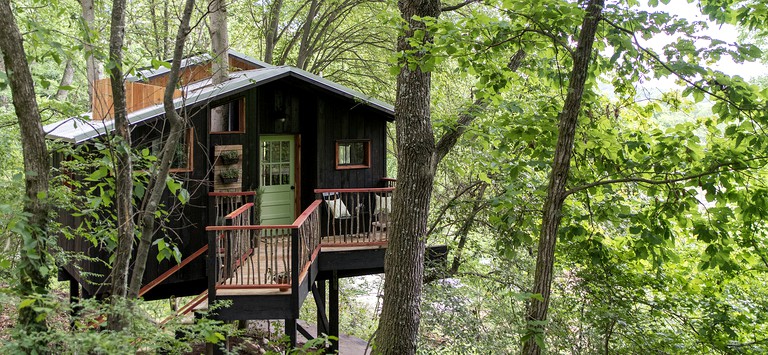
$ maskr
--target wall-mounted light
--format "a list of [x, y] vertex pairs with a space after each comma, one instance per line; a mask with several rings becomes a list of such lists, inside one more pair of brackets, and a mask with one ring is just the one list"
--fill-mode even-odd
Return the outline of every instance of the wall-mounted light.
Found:
[[286, 113], [281, 110], [275, 110], [272, 115], [273, 119], [275, 122], [276, 123], [285, 123], [287, 120]]
[[272, 115], [272, 119], [274, 123], [274, 127], [275, 133], [283, 133], [286, 129], [288, 118], [286, 113], [282, 110], [276, 109], [278, 110], [273, 111]]

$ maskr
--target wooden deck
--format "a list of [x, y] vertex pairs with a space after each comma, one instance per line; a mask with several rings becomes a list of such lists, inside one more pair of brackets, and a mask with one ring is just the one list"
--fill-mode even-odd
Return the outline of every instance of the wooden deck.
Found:
[[[217, 317], [224, 320], [247, 319], [286, 319], [297, 317], [300, 306], [307, 297], [312, 297], [312, 290], [313, 284], [327, 280], [336, 280], [340, 278], [375, 274], [384, 272], [384, 260], [387, 244], [381, 245], [359, 246], [331, 246], [324, 244], [320, 247], [319, 252], [310, 265], [301, 271], [298, 284], [281, 289], [276, 285], [245, 285], [241, 287], [233, 286], [224, 288], [216, 287], [214, 299], [233, 302], [231, 306], [223, 308], [217, 310]], [[425, 255], [425, 262], [430, 263], [437, 261], [445, 261], [446, 246], [428, 246]], [[206, 310], [210, 299], [205, 292], [203, 298], [188, 307], [196, 311]], [[294, 295], [294, 289], [299, 291]]]
[[385, 229], [381, 231], [374, 231], [367, 233], [351, 234], [326, 236], [321, 239], [321, 243], [323, 247], [342, 246], [366, 246], [386, 244], [388, 235]]
[[[245, 254], [235, 261], [235, 265], [228, 273], [222, 262], [222, 268], [219, 272], [223, 280], [217, 287], [217, 295], [262, 295], [275, 294], [290, 295], [290, 248], [283, 247], [291, 244], [283, 240], [273, 240], [272, 242], [260, 242], [256, 248], [249, 249]], [[387, 234], [385, 230], [372, 233], [353, 235], [324, 236], [321, 241], [321, 251], [331, 252], [378, 249], [387, 248]], [[300, 283], [303, 279], [307, 270], [300, 270]]]

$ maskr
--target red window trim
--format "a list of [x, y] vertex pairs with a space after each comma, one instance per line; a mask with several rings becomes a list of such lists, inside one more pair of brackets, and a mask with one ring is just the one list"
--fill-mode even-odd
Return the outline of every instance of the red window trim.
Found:
[[[371, 162], [371, 141], [368, 139], [347, 139], [343, 140], [337, 140], [335, 144], [335, 166], [336, 170], [364, 169], [370, 168]], [[365, 155], [364, 164], [339, 164], [339, 145], [345, 143], [364, 143]]]

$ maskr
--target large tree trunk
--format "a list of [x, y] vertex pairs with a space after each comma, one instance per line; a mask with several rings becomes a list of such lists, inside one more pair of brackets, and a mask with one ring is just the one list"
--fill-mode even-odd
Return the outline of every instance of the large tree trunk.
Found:
[[86, 57], [86, 72], [88, 84], [89, 104], [90, 106], [93, 101], [93, 94], [94, 82], [101, 77], [101, 63], [97, 60], [93, 54], [94, 50], [94, 46], [92, 38], [92, 34], [94, 19], [95, 21], [93, 0], [81, 0], [82, 14], [85, 24], [84, 49]]
[[[420, 313], [420, 304], [424, 269], [423, 264], [426, 239], [427, 220], [435, 171], [431, 169], [435, 144], [430, 117], [430, 100], [431, 74], [418, 68], [410, 70], [404, 62], [397, 78], [397, 94], [395, 112], [398, 153], [398, 188], [394, 196], [392, 225], [389, 233], [389, 242], [385, 257], [385, 280], [383, 305], [376, 340], [376, 351], [383, 354], [412, 354], [416, 353]], [[417, 1], [405, 0], [398, 3], [402, 16], [409, 24], [408, 30], [398, 38], [397, 49], [400, 53], [411, 49], [408, 40], [414, 32], [425, 28], [423, 22], [414, 20], [413, 16], [428, 17], [438, 17], [440, 9], [440, 1], [435, 0]], [[431, 41], [431, 35], [426, 35], [424, 41]]]
[[112, 91], [115, 127], [117, 136], [116, 146], [113, 151], [116, 174], [116, 191], [115, 195], [117, 210], [117, 235], [118, 245], [116, 250], [112, 273], [111, 297], [113, 309], [109, 317], [108, 327], [112, 330], [119, 330], [123, 328], [127, 320], [122, 315], [120, 310], [124, 304], [127, 294], [129, 267], [132, 252], [135, 227], [132, 202], [133, 198], [132, 161], [130, 150], [131, 146], [131, 138], [126, 109], [126, 99], [122, 67], [123, 49], [125, 30], [125, 0], [113, 0], [110, 34], [109, 51], [111, 86]]
[[[0, 95], [0, 107], [4, 107], [9, 104], [8, 100], [8, 99], [9, 98], [4, 95]], [[6, 69], [5, 64], [3, 58], [2, 52], [0, 49], [0, 72], [6, 72]]]
[[310, 5], [302, 30], [302, 35], [298, 53], [296, 66], [302, 69], [307, 69], [307, 65], [308, 59], [311, 53], [311, 47], [310, 42], [311, 38], [312, 26], [318, 10], [318, 0], [313, 0]]
[[[18, 290], [22, 297], [46, 296], [48, 292], [48, 283], [52, 267], [47, 252], [48, 235], [47, 228], [50, 207], [47, 198], [48, 193], [49, 159], [34, 89], [34, 83], [28, 66], [20, 32], [16, 24], [8, 0], [0, 0], [0, 45], [11, 89], [13, 103], [20, 129], [25, 175], [25, 196], [23, 208], [26, 218], [25, 232], [20, 234], [23, 248], [20, 253], [17, 271], [19, 279]], [[18, 323], [22, 336], [37, 332], [47, 331], [45, 312], [37, 311], [39, 305], [36, 301], [33, 305], [19, 309]], [[28, 353], [35, 351], [42, 353], [47, 351], [44, 342], [33, 341], [31, 346], [22, 350]]]
[[137, 250], [128, 296], [132, 298], [137, 297], [142, 286], [142, 281], [155, 229], [155, 214], [158, 209], [161, 198], [165, 190], [166, 182], [177, 146], [181, 140], [185, 129], [184, 119], [177, 112], [173, 103], [173, 94], [179, 79], [180, 65], [184, 51], [184, 45], [190, 30], [189, 21], [194, 8], [195, 0], [186, 0], [179, 29], [176, 38], [172, 63], [164, 94], [164, 102], [165, 116], [170, 124], [170, 132], [164, 143], [160, 158], [160, 167], [151, 178], [147, 189], [149, 193], [145, 200], [144, 207], [140, 213], [141, 237]]
[[213, 84], [218, 84], [228, 80], [228, 49], [229, 45], [228, 41], [226, 0], [211, 0], [209, 5], [210, 17], [209, 33], [211, 38], [212, 53], [214, 57], [212, 64], [212, 80]]
[[550, 297], [557, 235], [569, 172], [577, 121], [580, 112], [583, 93], [588, 74], [589, 63], [596, 32], [605, 0], [590, 0], [586, 11], [574, 56], [568, 91], [559, 119], [558, 138], [551, 171], [547, 197], [544, 206], [534, 281], [532, 293], [541, 295], [541, 300], [530, 300], [527, 309], [527, 337], [523, 350], [523, 354], [541, 354], [541, 349], [536, 339], [542, 340], [544, 329], [543, 324], [546, 320]]
[[278, 28], [280, 16], [280, 12], [283, 2], [282, 0], [274, 0], [270, 8], [268, 21], [265, 36], [265, 46], [264, 61], [270, 64], [273, 64], [274, 56], [274, 51], [278, 38]]
[[54, 98], [58, 101], [64, 101], [68, 98], [69, 89], [61, 89], [64, 87], [71, 85], [74, 77], [74, 66], [72, 60], [68, 59], [65, 64], [64, 72], [63, 72], [61, 80], [59, 84], [59, 88]]

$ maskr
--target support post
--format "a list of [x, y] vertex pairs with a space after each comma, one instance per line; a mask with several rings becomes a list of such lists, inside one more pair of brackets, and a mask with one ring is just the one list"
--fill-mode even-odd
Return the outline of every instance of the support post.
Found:
[[296, 347], [297, 338], [296, 325], [296, 321], [299, 315], [300, 308], [299, 301], [300, 284], [299, 275], [300, 267], [299, 234], [299, 230], [295, 228], [291, 230], [291, 319], [286, 319], [286, 334], [288, 334], [290, 338], [290, 344], [292, 349]]
[[218, 248], [216, 244], [216, 232], [211, 230], [208, 234], [208, 248], [207, 252], [208, 254], [206, 266], [208, 270], [206, 270], [208, 282], [208, 304], [209, 310], [215, 301], [216, 295], [216, 277], [217, 273], [216, 266], [216, 257], [218, 252]]
[[[208, 285], [208, 309], [210, 310], [214, 303], [216, 298], [216, 278], [218, 271], [216, 268], [217, 264], [216, 259], [218, 251], [218, 248], [216, 244], [216, 230], [207, 232], [208, 245], [206, 265], [206, 270]], [[220, 347], [211, 343], [206, 343], [206, 355], [217, 355], [222, 353]], [[209, 317], [213, 314], [209, 313]]]
[[329, 305], [328, 309], [329, 323], [329, 331], [328, 335], [336, 337], [336, 340], [332, 340], [329, 350], [330, 353], [334, 353], [338, 351], [339, 347], [338, 339], [339, 335], [339, 287], [337, 271], [333, 270], [333, 277], [329, 281]]
[[297, 345], [297, 326], [295, 317], [290, 319], [285, 319], [285, 332], [289, 337], [290, 341], [289, 345], [289, 349], [295, 349]]
[[315, 284], [313, 284], [312, 289], [314, 299], [316, 304], [317, 314], [317, 332], [316, 336], [320, 336], [322, 334], [329, 334], [329, 323], [328, 318], [326, 312], [326, 293], [325, 280], [317, 280]]
[[69, 293], [70, 299], [71, 315], [70, 328], [73, 329], [75, 328], [75, 320], [79, 313], [82, 307], [80, 303], [80, 287], [79, 283], [75, 279], [75, 278], [70, 276], [69, 281]]

